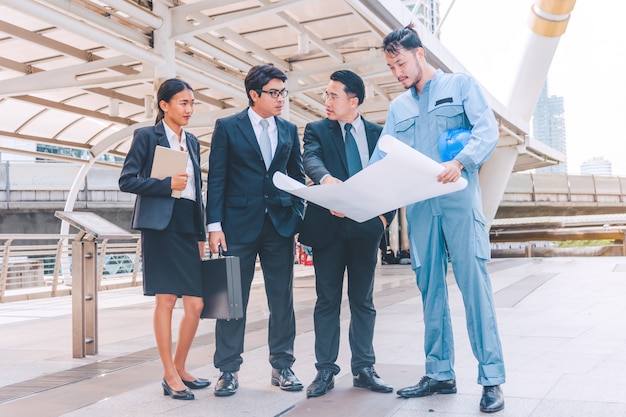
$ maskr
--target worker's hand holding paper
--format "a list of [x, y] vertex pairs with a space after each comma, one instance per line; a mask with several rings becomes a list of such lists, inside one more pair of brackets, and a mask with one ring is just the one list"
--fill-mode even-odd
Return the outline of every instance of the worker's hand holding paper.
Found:
[[330, 210], [343, 213], [348, 217], [358, 222], [362, 222], [387, 212], [419, 201], [460, 190], [466, 187], [467, 181], [462, 177], [454, 183], [443, 184], [437, 181], [438, 174], [444, 169], [442, 165], [431, 159], [391, 136], [385, 135], [379, 139], [378, 146], [386, 155], [380, 161], [368, 166], [341, 184], [316, 185], [308, 187], [279, 172], [274, 173], [273, 180], [276, 187]]

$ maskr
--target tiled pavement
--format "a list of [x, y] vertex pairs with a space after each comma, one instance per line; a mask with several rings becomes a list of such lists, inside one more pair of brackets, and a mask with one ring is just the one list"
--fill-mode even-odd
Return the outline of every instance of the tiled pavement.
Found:
[[[271, 386], [266, 341], [267, 308], [260, 274], [255, 280], [249, 312], [244, 359], [238, 393], [232, 397], [216, 398], [212, 388], [196, 392], [196, 401], [175, 401], [162, 395], [160, 366], [152, 333], [153, 298], [141, 296], [141, 287], [104, 291], [99, 294], [99, 354], [81, 359], [71, 358], [71, 297], [64, 297], [0, 304], [0, 416], [137, 417], [307, 416], [444, 417], [477, 416], [481, 389], [476, 383], [476, 364], [468, 344], [462, 302], [451, 275], [449, 281], [456, 350], [457, 394], [416, 399], [400, 399], [394, 394], [379, 394], [351, 387], [347, 333], [349, 313], [344, 299], [341, 348], [338, 363], [342, 368], [333, 391], [322, 397], [307, 400], [304, 392], [287, 393]], [[535, 417], [561, 417], [626, 416], [626, 258], [618, 257], [573, 258], [497, 259], [489, 264], [507, 368], [507, 383], [503, 386], [507, 407], [496, 416]], [[410, 266], [386, 265], [377, 269], [375, 303], [378, 311], [375, 338], [378, 371], [384, 380], [398, 388], [416, 383], [423, 374], [421, 302]], [[306, 386], [315, 375], [313, 347], [312, 314], [315, 299], [312, 267], [296, 266], [295, 291], [297, 328], [295, 372]], [[219, 372], [212, 366], [214, 320], [203, 320], [190, 354], [189, 367], [196, 375], [216, 380]], [[175, 324], [181, 312], [175, 310]]]

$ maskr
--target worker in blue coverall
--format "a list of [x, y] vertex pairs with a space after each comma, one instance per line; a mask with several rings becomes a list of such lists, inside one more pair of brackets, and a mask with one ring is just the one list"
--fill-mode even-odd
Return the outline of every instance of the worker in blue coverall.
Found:
[[[462, 295], [466, 313], [466, 322], [473, 353], [478, 361], [478, 383], [484, 387], [479, 409], [483, 412], [495, 412], [504, 409], [504, 400], [500, 385], [505, 382], [505, 371], [492, 294], [492, 290], [486, 264], [490, 257], [487, 222], [482, 212], [481, 193], [479, 185], [478, 168], [491, 154], [496, 146], [499, 134], [495, 117], [477, 83], [469, 75], [445, 73], [435, 69], [427, 63], [421, 41], [412, 24], [386, 35], [383, 44], [386, 61], [392, 73], [407, 90], [391, 103], [383, 132], [393, 136], [434, 160], [441, 163], [444, 169], [436, 179], [443, 183], [455, 182], [462, 176], [469, 184], [462, 190], [409, 205], [406, 209], [413, 267], [416, 272], [417, 285], [422, 294], [425, 328], [424, 343], [426, 358], [426, 374], [417, 385], [401, 389], [396, 394], [405, 398], [457, 393], [454, 366], [454, 347], [446, 281], [448, 257], [450, 257], [455, 278]], [[472, 130], [466, 146], [451, 161], [442, 161], [438, 147], [438, 138], [442, 133], [457, 128]], [[373, 156], [370, 164], [384, 156], [379, 149]]]

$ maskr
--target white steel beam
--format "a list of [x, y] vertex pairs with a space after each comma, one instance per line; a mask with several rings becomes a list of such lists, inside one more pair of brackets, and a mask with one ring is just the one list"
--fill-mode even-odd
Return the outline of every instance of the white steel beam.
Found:
[[89, 39], [136, 58], [140, 60], [157, 66], [165, 63], [164, 59], [147, 49], [137, 46], [126, 40], [114, 35], [95, 28], [94, 27], [32, 0], [2, 0], [3, 4], [9, 7], [31, 16]]
[[162, 24], [162, 18], [153, 14], [134, 4], [125, 0], [106, 0], [106, 4], [111, 7], [152, 28], [159, 28]]
[[112, 67], [135, 62], [135, 59], [125, 56], [118, 56], [113, 58], [103, 59], [63, 68], [47, 71], [43, 71], [16, 78], [7, 79], [0, 81], [0, 95], [6, 97], [16, 95], [23, 95], [38, 92], [70, 88], [76, 88], [99, 87], [105, 84], [126, 83], [133, 80], [144, 80], [151, 76], [151, 73], [145, 65], [143, 71], [134, 75], [124, 75], [105, 77], [86, 77], [82, 79], [76, 75], [90, 72], [109, 69]]
[[[220, 17], [212, 18], [201, 13], [197, 9], [192, 3], [191, 7], [185, 6], [179, 6], [172, 9], [173, 26], [172, 37], [175, 39], [183, 39], [198, 34], [229, 27], [235, 24], [248, 20], [252, 17], [261, 18], [266, 15], [273, 15], [279, 12], [286, 10], [302, 3], [309, 3], [314, 0], [282, 0], [262, 7], [231, 13]], [[195, 19], [198, 23], [194, 25], [188, 21], [188, 17]], [[207, 5], [211, 4], [207, 2]]]
[[75, 3], [68, 0], [46, 0], [47, 3], [68, 14], [74, 15], [86, 22], [89, 22], [106, 29], [111, 33], [121, 36], [145, 46], [149, 46], [149, 36], [137, 30], [114, 21], [108, 18], [90, 10], [80, 6]]

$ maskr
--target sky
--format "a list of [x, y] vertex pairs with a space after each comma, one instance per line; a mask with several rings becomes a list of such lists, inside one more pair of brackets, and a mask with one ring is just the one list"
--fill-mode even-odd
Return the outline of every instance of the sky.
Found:
[[[612, 163], [613, 175], [626, 176], [626, 114], [626, 48], [622, 45], [626, 38], [626, 25], [623, 21], [626, 11], [626, 2], [622, 0], [577, 0], [566, 31], [561, 37], [550, 67], [548, 78], [548, 95], [563, 96], [565, 111], [568, 173], [580, 174], [580, 163], [593, 157], [603, 157]], [[515, 52], [514, 46], [529, 30], [526, 26], [533, 0], [456, 0], [442, 27], [441, 40], [445, 47], [487, 88], [502, 89], [502, 81], [498, 79], [512, 63], [502, 59]], [[441, 0], [441, 16], [445, 13], [452, 0]], [[498, 97], [497, 91], [491, 93]]]

